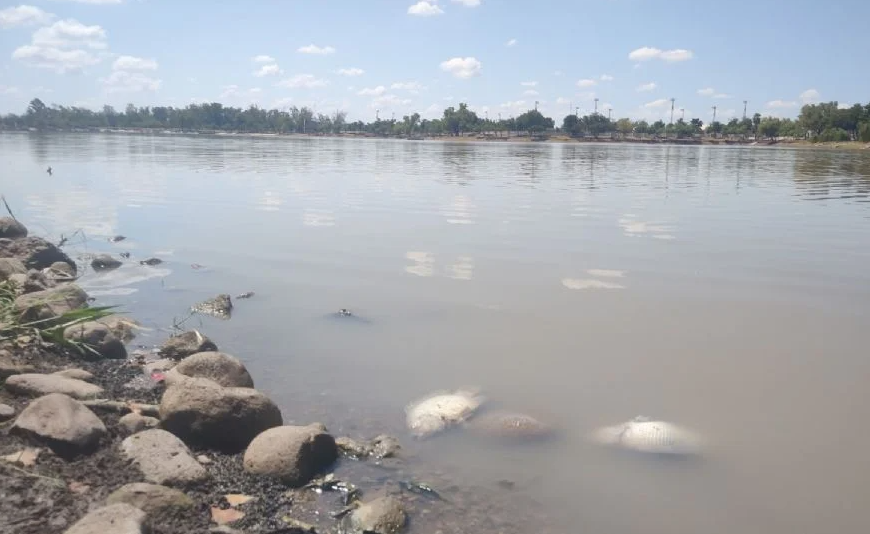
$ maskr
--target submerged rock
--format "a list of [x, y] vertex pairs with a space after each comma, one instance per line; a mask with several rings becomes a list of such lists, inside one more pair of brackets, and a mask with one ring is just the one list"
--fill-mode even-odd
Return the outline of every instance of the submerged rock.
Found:
[[22, 223], [11, 217], [0, 217], [0, 238], [16, 239], [26, 237], [28, 234], [28, 230]]
[[189, 444], [233, 453], [241, 451], [260, 433], [270, 428], [280, 426], [283, 422], [280, 410], [268, 397], [254, 389], [234, 387], [225, 388], [210, 380], [202, 378], [191, 378], [178, 385], [169, 387], [163, 395], [159, 409], [162, 427], [173, 433]]
[[152, 266], [155, 266], [163, 263], [163, 260], [156, 258], [152, 257], [145, 260], [141, 260], [140, 263], [139, 261], [140, 265]]
[[121, 450], [125, 457], [133, 461], [142, 473], [146, 480], [157, 484], [180, 485], [187, 485], [203, 481], [208, 478], [208, 474], [202, 466], [197, 462], [183, 442], [171, 433], [161, 429], [150, 429], [132, 435], [123, 440], [121, 444]]
[[107, 254], [99, 254], [91, 262], [91, 266], [95, 271], [111, 270], [116, 269], [122, 266], [122, 262], [119, 260]]
[[147, 483], [131, 483], [120, 487], [108, 496], [106, 500], [107, 504], [127, 503], [143, 511], [150, 516], [155, 517], [165, 513], [171, 514], [194, 508], [194, 501], [179, 490], [160, 485]]
[[159, 351], [162, 356], [177, 360], [202, 352], [217, 351], [218, 347], [207, 337], [195, 330], [182, 333], [169, 338], [162, 346]]
[[14, 305], [14, 310], [23, 321], [49, 320], [85, 306], [87, 302], [87, 295], [81, 288], [74, 284], [65, 284], [52, 289], [30, 293], [16, 298]]
[[74, 280], [76, 276], [76, 269], [64, 262], [56, 262], [42, 271], [46, 276], [53, 280], [60, 282]]
[[64, 534], [145, 534], [151, 530], [145, 526], [146, 513], [130, 504], [122, 503], [116, 503], [91, 511], [68, 529]]
[[349, 437], [340, 437], [335, 439], [337, 450], [343, 455], [355, 459], [362, 459], [368, 457], [371, 452], [369, 444], [361, 443]]
[[81, 403], [66, 395], [54, 393], [39, 398], [30, 403], [20, 414], [13, 425], [11, 432], [28, 437], [47, 444], [58, 453], [64, 456], [90, 452], [95, 449], [100, 439], [107, 434], [107, 429], [99, 418], [89, 409]]
[[702, 441], [699, 435], [687, 429], [669, 422], [653, 420], [643, 416], [638, 416], [631, 420], [617, 425], [601, 428], [593, 432], [590, 437], [594, 441], [600, 444], [626, 450], [643, 453], [667, 455], [691, 455], [699, 453], [702, 447]]
[[191, 311], [215, 317], [221, 319], [230, 319], [233, 306], [230, 295], [226, 294], [221, 294], [210, 299], [196, 304], [191, 307]]
[[475, 413], [484, 402], [484, 398], [473, 391], [458, 390], [454, 392], [439, 392], [431, 394], [424, 398], [408, 405], [406, 409], [406, 425], [414, 437], [420, 439], [429, 437], [465, 421]]
[[279, 426], [262, 432], [249, 445], [244, 455], [244, 469], [250, 473], [274, 477], [293, 487], [299, 487], [309, 482], [317, 472], [327, 468], [336, 460], [338, 453], [335, 441], [322, 424], [315, 423], [307, 426]]
[[57, 375], [30, 373], [10, 376], [6, 381], [5, 388], [16, 395], [37, 396], [59, 393], [77, 399], [89, 399], [96, 398], [103, 394], [103, 388], [93, 384], [80, 380]]
[[373, 438], [371, 445], [371, 456], [377, 459], [391, 458], [397, 455], [401, 448], [398, 439], [389, 435], [382, 434]]
[[68, 327], [64, 332], [65, 339], [85, 344], [98, 354], [91, 353], [86, 351], [86, 355], [96, 356], [98, 355], [108, 359], [125, 359], [127, 356], [127, 352], [123, 342], [114, 336], [109, 327], [102, 323], [97, 321], [89, 321]]
[[343, 531], [349, 534], [394, 534], [403, 530], [407, 522], [407, 515], [400, 501], [393, 496], [384, 496], [362, 504], [342, 521]]
[[25, 237], [16, 239], [10, 239], [0, 238], [0, 257], [9, 258], [16, 258], [22, 261], [26, 268], [41, 270], [57, 262], [63, 262], [68, 264], [75, 270], [75, 263], [66, 254], [53, 244], [39, 237]]
[[551, 426], [531, 416], [522, 413], [506, 411], [493, 411], [476, 416], [466, 423], [466, 428], [475, 433], [482, 436], [494, 438], [517, 440], [540, 440], [553, 437], [555, 433]]
[[237, 359], [232, 356], [219, 352], [212, 351], [194, 354], [182, 360], [173, 368], [165, 374], [167, 385], [172, 385], [190, 377], [207, 378], [225, 387], [238, 387], [253, 388], [254, 384], [252, 378], [243, 364]]

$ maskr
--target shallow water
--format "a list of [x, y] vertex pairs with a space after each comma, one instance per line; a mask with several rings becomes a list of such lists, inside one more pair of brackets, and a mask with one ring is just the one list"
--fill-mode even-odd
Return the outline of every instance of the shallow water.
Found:
[[[102, 303], [118, 304], [149, 328], [135, 343], [158, 343], [193, 303], [221, 293], [256, 292], [250, 300], [236, 300], [232, 319], [187, 318], [247, 364], [259, 387], [279, 402], [288, 422], [323, 421], [333, 433], [371, 437], [384, 431], [399, 434], [422, 476], [462, 488], [450, 513], [497, 516], [497, 520], [469, 519], [477, 531], [535, 530], [638, 533], [779, 534], [870, 531], [863, 505], [870, 499], [868, 384], [870, 380], [870, 154], [749, 147], [660, 147], [627, 145], [491, 144], [360, 140], [0, 134], [1, 190], [32, 233], [56, 240], [80, 230], [69, 246], [76, 254], [129, 251], [132, 262], [112, 274], [86, 274], [81, 284]], [[434, 390], [479, 385], [494, 404], [535, 415], [559, 427], [560, 440], [535, 446], [497, 447], [461, 433], [415, 444], [404, 433], [404, 405]], [[702, 433], [710, 446], [699, 461], [661, 461], [614, 454], [586, 442], [588, 432], [641, 414], [672, 421]], [[328, 319], [327, 314], [346, 307], [370, 322]], [[433, 533], [439, 524], [417, 518], [413, 531]], [[155, 268], [134, 263], [152, 255], [165, 261]], [[117, 233], [129, 238], [113, 245], [106, 240]], [[497, 485], [502, 479], [516, 483], [511, 491]]]

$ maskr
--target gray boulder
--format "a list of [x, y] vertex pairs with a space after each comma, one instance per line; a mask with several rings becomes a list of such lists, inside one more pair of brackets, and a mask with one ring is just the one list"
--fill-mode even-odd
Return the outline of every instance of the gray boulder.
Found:
[[145, 512], [129, 504], [123, 503], [116, 503], [91, 511], [68, 529], [64, 534], [146, 534], [150, 531], [145, 524], [146, 514]]
[[28, 234], [28, 230], [22, 223], [11, 217], [0, 217], [0, 238], [16, 239], [26, 237]]
[[217, 347], [209, 338], [194, 330], [185, 332], [169, 338], [163, 345], [160, 350], [160, 354], [165, 357], [178, 360], [200, 352], [217, 351]]
[[106, 503], [110, 505], [121, 503], [132, 505], [152, 517], [167, 513], [171, 514], [188, 510], [193, 508], [194, 504], [193, 500], [179, 490], [160, 485], [145, 483], [131, 483], [120, 487], [107, 497]]
[[140, 326], [138, 322], [130, 318], [119, 316], [112, 316], [98, 319], [98, 322], [108, 327], [112, 334], [123, 343], [128, 343], [134, 339], [136, 334], [134, 330]]
[[107, 254], [99, 254], [91, 260], [91, 267], [96, 271], [112, 270], [121, 267], [122, 263], [121, 261]]
[[355, 459], [362, 459], [368, 457], [371, 452], [369, 444], [361, 443], [349, 437], [340, 437], [335, 439], [337, 450], [343, 455]]
[[15, 239], [0, 238], [0, 257], [11, 258], [16, 258], [22, 261], [27, 268], [41, 270], [57, 262], [63, 262], [68, 264], [75, 270], [75, 262], [56, 246], [42, 238], [32, 236]]
[[134, 434], [141, 431], [153, 428], [157, 428], [159, 425], [159, 419], [132, 412], [121, 417], [118, 422], [120, 427], [123, 429], [126, 434]]
[[[97, 321], [89, 321], [68, 327], [64, 332], [64, 338], [70, 340], [82, 343], [88, 346], [101, 357], [109, 359], [125, 359], [127, 356], [127, 352], [123, 342], [116, 337], [107, 325]], [[87, 353], [88, 355], [97, 357], [97, 354]]]
[[36, 397], [55, 393], [59, 393], [77, 399], [89, 399], [99, 397], [103, 392], [103, 388], [85, 381], [57, 375], [30, 373], [10, 376], [6, 381], [5, 386], [8, 391], [15, 394]]
[[177, 485], [183, 486], [201, 482], [208, 478], [207, 472], [195, 459], [182, 441], [172, 434], [162, 429], [150, 429], [135, 434], [124, 439], [121, 444], [121, 452], [137, 466], [147, 480], [156, 484]]
[[6, 421], [12, 418], [15, 414], [15, 410], [13, 407], [6, 404], [0, 404], [0, 422]]
[[407, 522], [407, 515], [400, 501], [393, 496], [384, 496], [362, 504], [343, 520], [344, 533], [353, 534], [394, 534], [403, 530]]
[[76, 275], [76, 268], [65, 262], [56, 262], [42, 271], [46, 274], [46, 275], [56, 280], [61, 281], [74, 279]]
[[320, 471], [327, 468], [336, 460], [338, 452], [334, 438], [326, 432], [326, 428], [321, 424], [315, 423], [307, 426], [281, 426], [264, 431], [251, 442], [244, 454], [244, 469], [250, 473], [274, 477], [291, 486], [299, 487], [307, 483]]
[[91, 382], [94, 378], [94, 375], [88, 371], [82, 369], [72, 368], [70, 369], [66, 369], [52, 373], [53, 375], [80, 380]]
[[29, 404], [21, 413], [15, 421], [10, 432], [28, 437], [47, 444], [59, 454], [66, 456], [89, 452], [96, 448], [101, 438], [107, 434], [107, 429], [99, 418], [87, 407], [66, 395], [54, 393], [38, 398]]
[[207, 378], [225, 387], [238, 387], [253, 388], [254, 384], [252, 378], [243, 364], [236, 358], [224, 353], [211, 351], [198, 353], [183, 359], [172, 369], [166, 373], [166, 383], [170, 386], [191, 377]]
[[56, 287], [57, 283], [55, 280], [47, 276], [41, 271], [30, 269], [27, 273], [22, 285], [23, 293], [30, 293], [38, 291], [42, 291]]
[[35, 292], [20, 296], [14, 301], [14, 312], [24, 321], [50, 320], [58, 317], [66, 313], [86, 306], [88, 296], [81, 288], [74, 284], [65, 284], [54, 288]]
[[171, 432], [192, 446], [200, 446], [232, 453], [240, 452], [259, 434], [265, 430], [281, 425], [283, 421], [279, 408], [267, 397], [255, 389], [233, 387], [225, 388], [210, 380], [202, 378], [189, 378], [181, 384], [168, 388], [162, 397], [159, 409], [162, 427]]
[[21, 260], [14, 258], [0, 258], [0, 281], [4, 281], [14, 274], [27, 274], [27, 269]]
[[401, 448], [398, 439], [390, 435], [382, 434], [374, 438], [371, 443], [371, 456], [377, 459], [390, 458], [395, 457], [399, 452]]

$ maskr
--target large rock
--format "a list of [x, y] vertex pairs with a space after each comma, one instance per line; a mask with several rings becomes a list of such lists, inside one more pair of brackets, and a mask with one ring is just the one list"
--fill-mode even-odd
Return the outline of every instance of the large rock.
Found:
[[28, 373], [32, 373], [36, 370], [33, 367], [16, 363], [13, 359], [11, 353], [5, 350], [0, 350], [0, 379], [5, 379], [13, 375]]
[[265, 430], [281, 425], [283, 420], [279, 409], [268, 397], [256, 390], [248, 388], [225, 388], [210, 380], [201, 378], [191, 378], [178, 385], [168, 388], [162, 398], [159, 409], [162, 427], [183, 439], [188, 444], [234, 453], [242, 450], [259, 434]]
[[133, 434], [145, 430], [158, 427], [160, 421], [156, 418], [142, 415], [138, 413], [132, 412], [121, 417], [118, 422], [119, 426], [123, 429], [126, 434]]
[[93, 374], [83, 369], [74, 368], [70, 368], [51, 373], [54, 375], [90, 382], [95, 378]]
[[115, 269], [121, 267], [122, 263], [121, 261], [107, 254], [99, 254], [91, 260], [91, 267], [97, 271]]
[[166, 373], [166, 383], [171, 386], [187, 378], [194, 377], [206, 378], [226, 387], [238, 387], [253, 388], [254, 384], [252, 378], [243, 364], [235, 357], [219, 352], [203, 352], [192, 355], [182, 360], [172, 369]]
[[349, 534], [395, 534], [404, 529], [407, 521], [407, 516], [400, 501], [393, 496], [384, 496], [362, 504], [343, 520], [343, 531]]
[[28, 437], [47, 444], [58, 453], [65, 456], [90, 452], [95, 448], [102, 437], [106, 435], [107, 429], [99, 418], [89, 409], [81, 403], [63, 394], [54, 393], [39, 398], [30, 403], [21, 413], [13, 424], [11, 432]]
[[52, 289], [30, 293], [19, 297], [15, 300], [14, 309], [23, 321], [49, 320], [60, 316], [68, 312], [81, 308], [86, 305], [88, 296], [81, 288], [74, 284], [64, 284]]
[[41, 271], [30, 269], [24, 276], [17, 274], [11, 276], [10, 280], [14, 279], [21, 289], [21, 294], [34, 293], [32, 292], [42, 291], [56, 287], [57, 282], [51, 278], [48, 277]]
[[106, 504], [112, 504], [125, 503], [133, 506], [143, 511], [149, 516], [154, 517], [166, 513], [172, 514], [193, 508], [194, 504], [193, 500], [179, 490], [160, 485], [145, 483], [130, 483], [119, 488], [107, 497]]
[[177, 485], [188, 485], [203, 481], [208, 478], [208, 474], [202, 466], [197, 462], [183, 442], [171, 433], [161, 429], [149, 429], [125, 438], [121, 444], [121, 451], [129, 459], [134, 462], [147, 480], [156, 484]]
[[28, 234], [28, 230], [22, 223], [11, 217], [0, 217], [0, 238], [16, 239], [26, 237]]
[[160, 350], [160, 354], [165, 357], [176, 359], [181, 359], [200, 352], [217, 351], [217, 347], [209, 338], [194, 330], [185, 332], [169, 338], [163, 345]]
[[39, 237], [27, 237], [16, 239], [10, 239], [0, 238], [0, 257], [20, 259], [28, 269], [42, 270], [56, 262], [63, 262], [68, 264], [75, 270], [75, 262], [55, 245]]
[[14, 274], [27, 274], [27, 269], [21, 260], [14, 258], [0, 258], [0, 281], [4, 281]]
[[68, 263], [62, 262], [56, 262], [42, 271], [48, 276], [59, 281], [75, 279], [76, 274], [76, 269]]
[[146, 513], [130, 504], [122, 503], [116, 503], [91, 511], [71, 527], [65, 531], [65, 534], [146, 534], [150, 530], [145, 526]]
[[274, 477], [291, 486], [299, 487], [309, 482], [316, 473], [328, 467], [336, 460], [338, 452], [335, 440], [322, 424], [315, 423], [307, 426], [281, 426], [264, 431], [251, 442], [244, 455], [244, 469], [250, 473]]
[[0, 403], [0, 422], [6, 421], [14, 417], [15, 413], [15, 409], [11, 406], [4, 404]]
[[128, 343], [134, 339], [136, 335], [134, 330], [140, 326], [138, 322], [129, 318], [121, 316], [111, 316], [109, 317], [102, 318], [96, 321], [106, 326], [107, 326], [113, 335], [124, 343]]
[[96, 398], [103, 394], [103, 389], [96, 385], [81, 380], [50, 374], [29, 373], [10, 376], [6, 381], [5, 386], [7, 390], [15, 394], [37, 397], [54, 393], [59, 393], [77, 399], [87, 399]]
[[96, 321], [89, 321], [68, 327], [64, 332], [64, 338], [82, 343], [90, 347], [96, 354], [89, 353], [93, 356], [99, 356], [110, 359], [125, 359], [127, 356], [127, 351], [122, 341], [115, 336], [107, 325]]

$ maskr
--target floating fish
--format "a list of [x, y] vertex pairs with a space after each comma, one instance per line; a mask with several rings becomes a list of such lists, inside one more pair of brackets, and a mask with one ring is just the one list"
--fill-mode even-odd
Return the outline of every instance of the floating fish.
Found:
[[638, 416], [631, 420], [617, 425], [600, 428], [591, 435], [592, 440], [601, 444], [627, 450], [652, 454], [691, 455], [700, 452], [701, 446], [701, 438], [693, 432], [672, 423], [650, 419], [643, 416]]
[[452, 392], [437, 392], [410, 404], [405, 408], [407, 427], [415, 438], [422, 439], [433, 435], [464, 422], [474, 414], [483, 403], [485, 399], [474, 391], [464, 390], [459, 390]]

